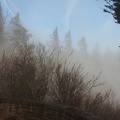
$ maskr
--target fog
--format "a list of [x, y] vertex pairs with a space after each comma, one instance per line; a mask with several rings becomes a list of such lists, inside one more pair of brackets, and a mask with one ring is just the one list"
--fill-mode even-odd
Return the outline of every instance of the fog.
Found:
[[[100, 79], [99, 77], [100, 82], [105, 82], [105, 84], [103, 87], [105, 90], [110, 88], [111, 87], [120, 98], [119, 88], [120, 89], [120, 63], [120, 52], [118, 46], [116, 46], [116, 51], [108, 47], [104, 47], [104, 51], [101, 44], [99, 44], [99, 41], [91, 47], [89, 49], [89, 46], [91, 46], [88, 36], [86, 39], [86, 36], [80, 36], [78, 41], [75, 44], [74, 42], [76, 38], [72, 37], [75, 35], [72, 36], [72, 33], [73, 32], [76, 32], [70, 28], [70, 18], [74, 8], [77, 3], [78, 0], [71, 0], [71, 1], [68, 5], [68, 7], [66, 11], [66, 15], [65, 20], [66, 24], [68, 32], [67, 32], [63, 34], [65, 35], [61, 36], [62, 29], [60, 32], [59, 30], [59, 26], [58, 28], [54, 28], [52, 32], [51, 30], [50, 37], [47, 33], [43, 34], [42, 29], [40, 33], [37, 27], [35, 32], [33, 29], [31, 33], [32, 37], [28, 33], [27, 40], [25, 39], [28, 43], [33, 43], [38, 44], [36, 43], [41, 42], [50, 47], [50, 49], [53, 49], [60, 50], [60, 55], [61, 59], [63, 59], [71, 54], [70, 59], [72, 61], [71, 64], [75, 63], [77, 65], [81, 64], [84, 69], [84, 73], [88, 73], [89, 74], [87, 79], [91, 79], [93, 76], [97, 76], [96, 77], [100, 75]], [[14, 24], [10, 22], [11, 20], [6, 23], [8, 25], [7, 28], [4, 29], [4, 38], [1, 38], [0, 49], [1, 53], [2, 52], [6, 49], [8, 49], [13, 42], [16, 42], [14, 38], [16, 38], [15, 34], [13, 34], [14, 29], [19, 29], [12, 25]], [[20, 25], [22, 24], [23, 26], [22, 22], [18, 21], [21, 19], [18, 14], [16, 15], [17, 11], [18, 12], [14, 7], [14, 10], [11, 10], [9, 6], [8, 8], [7, 1], [3, 1], [4, 4], [13, 17], [12, 17], [8, 19], [14, 18], [15, 22]], [[23, 41], [17, 37], [18, 42], [22, 42], [23, 44]], [[21, 27], [23, 31], [27, 33], [28, 32], [24, 31], [24, 28]], [[11, 35], [14, 40], [12, 41], [11, 40]], [[21, 32], [18, 36], [20, 37], [21, 36]], [[71, 31], [73, 31], [71, 32], [68, 30], [69, 28]], [[38, 36], [39, 33], [39, 38]], [[29, 32], [29, 28], [28, 31]]]
[[[99, 75], [99, 81], [105, 83], [103, 87], [97, 88], [100, 89], [101, 91], [108, 90], [110, 87], [114, 91], [117, 97], [120, 97], [119, 91], [120, 87], [120, 72], [119, 74], [120, 68], [120, 54], [119, 49], [118, 47], [118, 52], [112, 51], [108, 46], [104, 51], [104, 53], [101, 49], [101, 47], [98, 42], [96, 44], [91, 51], [91, 52], [87, 49], [89, 45], [88, 43], [87, 45], [87, 40], [85, 38], [81, 38], [80, 42], [78, 42], [78, 47], [74, 48], [72, 48], [72, 50], [69, 48], [69, 52], [66, 53], [68, 53], [67, 56], [70, 55], [71, 52], [70, 51], [73, 51], [71, 56], [70, 58], [72, 62], [72, 63], [81, 64], [83, 68], [83, 72], [86, 73], [88, 73], [88, 75], [87, 79], [91, 79], [94, 75], [94, 77], [98, 77]], [[66, 47], [64, 46], [63, 49], [63, 53], [61, 54], [65, 54], [64, 51]], [[79, 49], [76, 49], [77, 48]], [[66, 46], [67, 46], [68, 44]]]

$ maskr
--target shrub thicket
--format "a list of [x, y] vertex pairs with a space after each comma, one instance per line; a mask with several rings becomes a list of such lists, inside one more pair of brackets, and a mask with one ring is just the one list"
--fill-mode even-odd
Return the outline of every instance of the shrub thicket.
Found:
[[87, 74], [83, 74], [83, 70], [80, 64], [78, 67], [75, 63], [72, 67], [69, 67], [69, 64], [67, 63], [68, 57], [65, 59], [59, 59], [59, 54], [57, 60], [53, 50], [50, 54], [49, 49], [46, 49], [45, 45], [40, 44], [36, 46], [34, 45], [19, 45], [15, 46], [12, 50], [9, 50], [9, 52], [5, 51], [1, 56], [0, 61], [0, 96], [3, 98], [19, 99], [26, 100], [47, 101], [47, 102], [52, 101], [50, 102], [61, 104], [66, 106], [70, 106], [77, 107], [81, 110], [84, 110], [89, 111], [95, 114], [96, 115], [100, 116], [105, 120], [119, 120], [120, 116], [119, 111], [120, 113], [120, 110], [119, 103], [115, 102], [115, 100], [110, 98], [112, 94], [111, 90], [106, 92], [104, 95], [102, 92], [94, 92], [94, 88], [96, 88], [104, 84], [98, 82], [99, 76], [95, 78], [88, 80], [86, 78]]

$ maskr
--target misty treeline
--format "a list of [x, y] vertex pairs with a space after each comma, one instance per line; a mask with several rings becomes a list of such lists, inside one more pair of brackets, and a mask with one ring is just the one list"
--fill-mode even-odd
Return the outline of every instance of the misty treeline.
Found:
[[[54, 103], [61, 104], [65, 106], [71, 106], [76, 107], [83, 111], [89, 111], [94, 114], [99, 116], [105, 120], [119, 120], [120, 116], [120, 106], [119, 102], [115, 98], [114, 94], [112, 90], [108, 88], [107, 90], [102, 90], [107, 77], [100, 77], [104, 73], [105, 66], [107, 64], [109, 70], [115, 71], [115, 68], [111, 65], [117, 56], [108, 50], [105, 54], [101, 56], [98, 43], [95, 48], [91, 54], [87, 51], [87, 44], [85, 38], [82, 38], [78, 43], [80, 49], [79, 51], [75, 50], [72, 46], [72, 38], [70, 30], [65, 36], [65, 43], [62, 47], [60, 44], [58, 30], [56, 27], [51, 35], [50, 39], [51, 39], [50, 43], [46, 45], [41, 44], [33, 44], [29, 42], [31, 35], [21, 23], [20, 20], [19, 14], [12, 18], [8, 26], [6, 28], [5, 18], [4, 20], [3, 13], [0, 6], [0, 97], [3, 98], [25, 100], [34, 100], [40, 102], [42, 101]], [[111, 76], [112, 73], [108, 73], [107, 76]], [[104, 72], [101, 74], [100, 74], [102, 70]]]

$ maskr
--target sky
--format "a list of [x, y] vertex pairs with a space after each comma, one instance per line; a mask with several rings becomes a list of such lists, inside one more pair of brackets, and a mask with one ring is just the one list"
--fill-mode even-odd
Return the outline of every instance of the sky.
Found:
[[70, 28], [72, 35], [72, 42], [74, 47], [77, 47], [77, 44], [79, 40], [83, 37], [85, 37], [88, 45], [88, 49], [91, 51], [98, 41], [101, 51], [103, 51], [108, 47], [114, 51], [119, 51], [120, 48], [118, 47], [120, 44], [120, 25], [115, 23], [114, 20], [110, 14], [104, 13], [102, 9], [104, 8], [104, 3], [102, 0], [96, 1], [98, 0], [1, 0], [4, 5], [8, 10], [10, 12], [11, 16], [13, 16], [18, 12], [20, 13], [23, 25], [32, 33], [34, 37], [34, 41], [36, 41], [45, 42], [50, 40], [50, 36], [55, 28], [56, 27], [58, 27], [60, 41], [61, 39], [61, 44], [65, 43], [64, 42], [64, 36], [68, 31]]

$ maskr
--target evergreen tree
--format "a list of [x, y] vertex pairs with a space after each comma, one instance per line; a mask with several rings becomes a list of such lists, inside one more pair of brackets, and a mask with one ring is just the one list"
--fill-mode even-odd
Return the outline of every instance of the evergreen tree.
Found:
[[105, 66], [109, 66], [106, 68], [109, 68], [113, 62], [114, 59], [116, 59], [114, 55], [116, 54], [113, 54], [113, 53], [108, 46], [104, 54], [103, 59], [103, 63]]
[[81, 39], [78, 43], [80, 50], [80, 55], [84, 58], [86, 58], [87, 54], [88, 56], [87, 50], [87, 46], [85, 37], [81, 38]]
[[102, 66], [101, 57], [102, 59], [99, 48], [99, 43], [97, 41], [95, 48], [93, 49], [92, 56], [91, 60], [93, 65], [92, 66], [95, 71], [93, 71], [99, 74], [103, 69], [102, 70]]
[[13, 18], [12, 18], [11, 22], [10, 22], [12, 31], [11, 36], [11, 40], [10, 38], [11, 41], [25, 45], [27, 45], [27, 42], [31, 36], [32, 35], [28, 33], [28, 29], [27, 31], [26, 28], [23, 27], [20, 21], [20, 18], [19, 13]]
[[57, 27], [56, 27], [51, 36], [52, 42], [52, 46], [55, 50], [59, 50], [60, 49], [59, 40], [58, 31]]
[[103, 11], [111, 14], [114, 18], [116, 23], [120, 24], [120, 0], [103, 0], [106, 2], [105, 9]]
[[72, 52], [73, 50], [72, 45], [72, 41], [70, 29], [67, 34], [65, 36], [65, 47], [67, 52]]
[[97, 59], [100, 58], [100, 52], [99, 47], [99, 43], [97, 42], [94, 49], [93, 48], [92, 56], [95, 56]]

